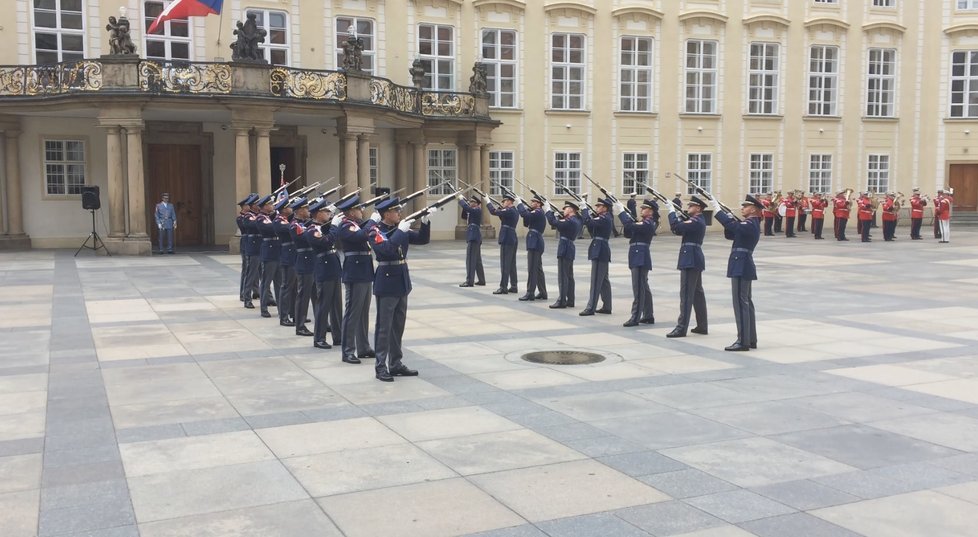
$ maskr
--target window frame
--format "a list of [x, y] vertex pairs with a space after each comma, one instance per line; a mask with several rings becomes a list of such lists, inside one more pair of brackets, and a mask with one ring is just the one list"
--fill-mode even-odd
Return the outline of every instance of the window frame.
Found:
[[[835, 45], [815, 44], [809, 46], [808, 66], [807, 73], [808, 77], [807, 90], [807, 115], [812, 116], [837, 117], [839, 113], [839, 99], [841, 94], [839, 85], [841, 48]], [[833, 50], [834, 58], [828, 60], [825, 52]], [[817, 71], [813, 70], [813, 62], [817, 62], [822, 70]], [[821, 57], [817, 60], [814, 54], [816, 50], [822, 51]], [[832, 65], [834, 71], [826, 71], [825, 67]], [[831, 87], [827, 86], [826, 81], [832, 81]], [[820, 82], [817, 86], [813, 83], [816, 79]], [[826, 95], [830, 95], [830, 100], [826, 100]], [[813, 97], [813, 92], [818, 94]]]
[[[948, 108], [948, 117], [958, 119], [971, 119], [978, 118], [978, 74], [970, 74], [973, 70], [978, 71], [978, 49], [964, 49], [962, 50], [952, 50], [950, 57]], [[963, 54], [965, 62], [961, 64], [963, 75], [955, 76], [955, 58], [956, 54]], [[955, 91], [955, 83], [960, 83], [962, 90]], [[955, 95], [960, 95], [960, 102], [956, 104]], [[955, 114], [955, 107], [960, 107], [960, 114]]]
[[[619, 52], [618, 111], [629, 113], [652, 113], [655, 109], [654, 101], [655, 95], [654, 80], [655, 56], [655, 39], [650, 36], [623, 35], [619, 37]], [[645, 53], [648, 57], [648, 63], [644, 66], [637, 63], [640, 53], [638, 44], [643, 41], [648, 41], [648, 48]], [[627, 40], [635, 41], [629, 55], [634, 63], [626, 64], [624, 60], [626, 54], [624, 45]], [[637, 95], [637, 90], [643, 86], [648, 87], [645, 97]], [[647, 76], [647, 81], [643, 83], [639, 81], [638, 76], [644, 72]], [[636, 103], [643, 100], [647, 103], [644, 109], [636, 106]], [[631, 95], [626, 96], [624, 91], [626, 86], [631, 88]], [[625, 72], [630, 74], [631, 80], [625, 81]], [[625, 105], [627, 101], [629, 103], [627, 110]]]
[[379, 183], [380, 175], [380, 150], [378, 145], [370, 145], [368, 151], [368, 168], [369, 182], [376, 187], [381, 185]]
[[[41, 8], [29, 3], [31, 26], [31, 47], [34, 57], [34, 63], [40, 65], [49, 65], [69, 61], [81, 61], [87, 56], [88, 45], [87, 32], [88, 27], [87, 22], [86, 4], [85, 0], [79, 0], [80, 11], [69, 11], [70, 14], [80, 16], [81, 29], [63, 27], [63, 18], [65, 14], [62, 5], [63, 0], [52, 0], [55, 2], [54, 9]], [[75, 37], [81, 39], [81, 52], [69, 51], [70, 55], [78, 57], [65, 58], [64, 36]], [[38, 37], [42, 34], [49, 34], [54, 35], [57, 43], [57, 49], [39, 49], [38, 44]], [[39, 10], [42, 13], [54, 13], [56, 27], [39, 26], [37, 22]], [[42, 54], [50, 54], [56, 52], [57, 56], [57, 62], [42, 62], [38, 56], [39, 51]]]
[[[335, 41], [334, 46], [335, 69], [340, 69], [342, 66], [342, 58], [343, 54], [342, 43], [350, 34], [346, 31], [352, 23], [357, 29], [357, 36], [362, 37], [368, 34], [370, 38], [369, 47], [364, 46], [361, 56], [363, 60], [363, 71], [373, 75], [378, 75], [377, 56], [377, 26], [376, 22], [373, 18], [350, 15], [336, 15], [333, 20]], [[369, 34], [364, 33], [359, 31], [360, 22], [369, 23], [370, 29]], [[340, 23], [342, 19], [350, 22], [345, 29], [340, 29]]]
[[[417, 24], [417, 47], [418, 55], [425, 70], [425, 81], [422, 89], [429, 91], [456, 91], [457, 62], [456, 35], [454, 26], [427, 22], [422, 22]], [[450, 55], [444, 56], [437, 53], [438, 45], [446, 41], [451, 47]], [[448, 28], [451, 32], [451, 38], [443, 42], [438, 36], [442, 28]], [[421, 52], [423, 41], [431, 41], [431, 49], [433, 53], [425, 54]], [[432, 39], [428, 40], [422, 38], [422, 30], [425, 26], [431, 28]], [[446, 62], [450, 67], [450, 72], [445, 73], [441, 70], [442, 62]], [[439, 81], [446, 76], [450, 87], [442, 87]]]
[[[587, 80], [588, 75], [587, 64], [587, 35], [582, 33], [564, 32], [550, 32], [550, 110], [581, 111], [587, 110], [587, 93], [588, 89]], [[573, 52], [579, 50], [581, 62], [570, 61]], [[580, 48], [571, 47], [571, 38], [580, 38]], [[580, 93], [572, 93], [570, 88], [577, 81], [580, 86]], [[554, 44], [557, 37], [563, 37], [565, 45], [558, 47]], [[559, 48], [565, 61], [556, 61], [555, 56]], [[575, 81], [570, 75], [575, 72], [579, 72], [579, 78]], [[564, 75], [559, 78], [555, 75], [558, 70], [562, 70]], [[571, 104], [575, 98], [579, 100], [579, 105], [575, 107]], [[558, 82], [563, 89], [559, 93], [556, 89]]]
[[[686, 39], [683, 56], [684, 60], [684, 92], [683, 96], [684, 102], [683, 111], [687, 114], [714, 115], [718, 114], [719, 64], [719, 41], [707, 39]], [[712, 66], [704, 67], [706, 57], [712, 57]], [[694, 66], [690, 65], [690, 54], [695, 54], [696, 61]], [[691, 52], [690, 45], [697, 45], [697, 51]], [[706, 89], [711, 90], [709, 97], [703, 97]], [[708, 45], [713, 49], [709, 55], [705, 51]], [[704, 81], [706, 77], [711, 79], [709, 83]], [[695, 79], [691, 82], [691, 76]]]
[[752, 195], [756, 195], [773, 191], [774, 187], [774, 153], [750, 153], [748, 160], [748, 190]]
[[[890, 183], [890, 154], [886, 153], [869, 153], [867, 156], [867, 186], [866, 190], [871, 193], [880, 194], [884, 194], [889, 191]], [[876, 161], [874, 166], [874, 157]], [[875, 178], [875, 187], [874, 183]]]
[[[157, 33], [149, 34], [147, 29], [157, 17], [148, 15], [147, 4], [161, 4], [164, 11], [174, 0], [143, 0], [141, 4], [143, 25], [141, 29], [143, 50], [146, 58], [151, 61], [176, 62], [188, 62], [194, 60], [193, 45], [193, 27], [188, 19], [172, 19], [161, 24]], [[150, 55], [150, 42], [158, 42], [164, 45], [164, 56]], [[172, 35], [173, 23], [182, 23], [186, 25], [187, 31], [187, 36]], [[187, 58], [173, 56], [173, 44], [178, 44], [186, 46]]]
[[[780, 111], [780, 61], [781, 47], [780, 43], [758, 41], [749, 43], [748, 50], [748, 70], [747, 113], [751, 115], [778, 115]], [[767, 54], [773, 46], [773, 53], [770, 57], [765, 54], [757, 57], [764, 64], [759, 68], [754, 68], [754, 46], [759, 46]], [[766, 64], [772, 57], [774, 64], [773, 69], [766, 68]], [[755, 76], [761, 80], [761, 84], [755, 84]], [[768, 77], [773, 77], [773, 82], [769, 82]], [[767, 98], [766, 93], [770, 93], [770, 99]], [[760, 96], [755, 95], [756, 91]]]
[[[623, 194], [633, 192], [637, 192], [637, 184], [650, 185], [649, 181], [651, 170], [650, 164], [651, 160], [649, 152], [645, 151], [624, 151], [621, 158], [622, 166], [622, 175], [621, 188]], [[644, 168], [640, 161], [644, 159]], [[638, 194], [643, 195], [644, 191]]]
[[[514, 109], [519, 108], [519, 56], [520, 52], [519, 31], [509, 28], [480, 28], [480, 48], [481, 62], [487, 66], [487, 89], [489, 96], [489, 106], [493, 108]], [[502, 52], [507, 46], [502, 43], [503, 33], [512, 34], [512, 59], [502, 59]], [[493, 50], [493, 57], [488, 59], [485, 53], [487, 45], [485, 40], [487, 32], [495, 35], [495, 43], [489, 45]], [[506, 92], [501, 89], [500, 81], [512, 81], [512, 92]], [[512, 68], [512, 77], [504, 77], [500, 73], [505, 65]], [[508, 105], [503, 102], [503, 96], [507, 96], [512, 100]]]
[[967, 11], [978, 10], [978, 0], [958, 0], [956, 4], [956, 10], [961, 11]]
[[[88, 138], [83, 136], [73, 136], [51, 135], [53, 136], [41, 136], [40, 159], [41, 169], [44, 179], [42, 186], [42, 199], [54, 200], [77, 199], [81, 197], [81, 187], [89, 185], [89, 165], [90, 161], [88, 152], [90, 147]], [[82, 160], [74, 160], [63, 158], [59, 160], [49, 160], [47, 146], [48, 142], [57, 142], [63, 144], [67, 142], [76, 142], [81, 144], [81, 150]], [[62, 174], [63, 179], [60, 183], [62, 191], [52, 193], [50, 189], [51, 183], [49, 179], [49, 166], [64, 166]], [[82, 165], [82, 182], [71, 185], [68, 180], [69, 175], [67, 167], [71, 165], [78, 165]], [[76, 186], [79, 190], [75, 193], [69, 192], [69, 186]], [[67, 157], [67, 148], [63, 145], [61, 151], [64, 157]]]
[[873, 0], [871, 7], [876, 8], [892, 8], [896, 7], [895, 0]]
[[[553, 153], [553, 176], [552, 195], [557, 196], [562, 196], [567, 194], [562, 190], [557, 188], [558, 183], [562, 184], [576, 194], [581, 195], [583, 173], [582, 156], [582, 152], [578, 150], [555, 150]], [[576, 168], [569, 165], [573, 159], [572, 156], [576, 156], [577, 167]], [[564, 156], [564, 167], [558, 166], [561, 161], [561, 156]]]
[[[694, 184], [707, 191], [712, 191], [712, 182], [713, 178], [712, 171], [712, 153], [687, 153], [686, 166], [687, 179], [689, 183], [686, 188], [687, 195], [692, 195], [697, 193], [697, 189], [692, 186]], [[698, 162], [695, 170], [692, 166], [694, 159]], [[702, 167], [704, 160], [709, 165], [706, 168]], [[703, 180], [704, 174], [707, 182], [704, 187]]]
[[[515, 159], [516, 151], [509, 149], [489, 150], [489, 168], [490, 194], [498, 196], [502, 196], [501, 184], [515, 193]], [[508, 158], [508, 167], [503, 165]]]
[[[250, 13], [254, 12], [259, 14], [258, 24], [259, 28], [264, 29], [267, 33], [265, 42], [260, 45], [264, 59], [271, 65], [290, 67], [292, 62], [291, 55], [292, 41], [290, 21], [290, 13], [286, 10], [263, 7], [253, 7], [244, 9], [245, 16]], [[284, 25], [281, 29], [285, 36], [285, 44], [272, 44], [271, 39], [272, 29], [270, 26], [270, 16], [272, 13], [284, 15]], [[285, 55], [285, 63], [273, 63], [271, 56], [273, 51], [284, 51]]]
[[[810, 153], [808, 170], [809, 172], [809, 191], [813, 193], [831, 194], [832, 190], [833, 172], [833, 155], [830, 153]], [[817, 184], [818, 188], [814, 188]]]
[[[879, 118], [892, 118], [896, 117], [897, 79], [897, 48], [869, 47], [867, 51], [867, 75], [865, 109], [866, 117]], [[889, 73], [873, 73], [874, 65], [878, 65], [881, 70], [885, 70], [889, 65]], [[874, 52], [880, 52], [880, 59], [874, 62]], [[889, 61], [884, 58], [888, 53], [891, 57]], [[874, 88], [874, 82], [879, 83], [878, 87]], [[874, 102], [873, 96], [877, 96]]]
[[[449, 147], [429, 147], [426, 152], [426, 167], [429, 190], [428, 195], [442, 196], [453, 192], [457, 183], [458, 171], [458, 148], [453, 146]], [[450, 167], [445, 164], [446, 161], [445, 157], [451, 153], [453, 163]], [[433, 157], [436, 156], [437, 163], [433, 165]], [[438, 186], [441, 183], [447, 180], [449, 183]]]

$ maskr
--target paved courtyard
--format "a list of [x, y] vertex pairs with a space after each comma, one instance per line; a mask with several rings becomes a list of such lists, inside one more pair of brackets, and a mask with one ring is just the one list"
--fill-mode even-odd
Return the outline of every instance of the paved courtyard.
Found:
[[[410, 249], [414, 289], [409, 306], [405, 362], [422, 374], [388, 384], [375, 381], [371, 364], [343, 365], [337, 349], [323, 351], [254, 310], [244, 310], [237, 298], [238, 256], [205, 253], [146, 258], [106, 258], [53, 250], [0, 254], [0, 536], [174, 537], [448, 536], [474, 534], [493, 537], [646, 536], [720, 537], [975, 536], [978, 504], [978, 234], [955, 230], [952, 244], [902, 239], [892, 244], [778, 239], [764, 240], [756, 253], [761, 279], [755, 286], [760, 349], [745, 354], [722, 351], [735, 337], [725, 266], [729, 243], [713, 233], [706, 244], [710, 335], [666, 340], [678, 312], [677, 237], [661, 236], [653, 243], [656, 325], [623, 329], [631, 298], [624, 239], [613, 240], [614, 315], [577, 316], [586, 301], [588, 264], [577, 260], [577, 310], [549, 310], [547, 302], [519, 303], [514, 295], [495, 296], [496, 246], [484, 244], [489, 286], [462, 290], [464, 243], [446, 242]], [[543, 367], [519, 360], [524, 351], [586, 348], [608, 356], [603, 364]], [[556, 295], [553, 241], [545, 257], [552, 297]], [[521, 292], [526, 262], [520, 255]]]

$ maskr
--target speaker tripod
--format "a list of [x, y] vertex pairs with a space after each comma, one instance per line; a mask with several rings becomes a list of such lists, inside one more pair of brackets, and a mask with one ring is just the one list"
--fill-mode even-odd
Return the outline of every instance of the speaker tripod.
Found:
[[[97, 256], [97, 251], [101, 249], [105, 250], [106, 255], [111, 257], [111, 254], [100, 237], [96, 230], [95, 213], [95, 209], [89, 209], [92, 217], [92, 230], [90, 234], [83, 243], [76, 251], [74, 255], [76, 257], [82, 249], [91, 249]], [[92, 241], [92, 246], [88, 245], [89, 241]]]

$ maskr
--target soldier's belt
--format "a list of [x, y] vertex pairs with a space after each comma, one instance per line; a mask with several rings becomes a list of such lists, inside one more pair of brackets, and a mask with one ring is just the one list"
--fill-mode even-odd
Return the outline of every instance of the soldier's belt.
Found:
[[752, 253], [752, 250], [747, 248], [732, 248], [732, 252], [741, 252]]
[[325, 257], [326, 255], [335, 254], [338, 252], [335, 248], [333, 249], [322, 252], [316, 253], [317, 257]]
[[348, 252], [344, 252], [344, 257], [357, 256], [370, 256], [372, 252], [368, 251], [350, 251]]
[[630, 245], [640, 246], [649, 247], [650, 245], [649, 243], [639, 242], [631, 242]]
[[506, 225], [501, 225], [501, 229], [510, 229], [515, 231], [515, 230], [514, 226]]
[[592, 237], [592, 240], [596, 240], [608, 242], [607, 241], [610, 239], [603, 237]]
[[528, 231], [528, 233], [537, 233], [542, 235], [542, 231], [530, 228]]
[[265, 237], [261, 240], [266, 241], [278, 241], [281, 240], [277, 237]]
[[698, 243], [684, 242], [680, 245], [683, 247], [689, 246], [694, 247], [702, 247], [702, 244]]
[[394, 261], [380, 261], [376, 264], [379, 266], [389, 266], [404, 265], [406, 264], [406, 260], [398, 260]]
[[312, 250], [312, 248], [308, 248], [308, 247], [306, 248], [300, 248], [296, 249], [296, 252], [299, 253], [307, 252]]
[[283, 241], [282, 244], [282, 246], [289, 246], [293, 245], [293, 242], [291, 241]]

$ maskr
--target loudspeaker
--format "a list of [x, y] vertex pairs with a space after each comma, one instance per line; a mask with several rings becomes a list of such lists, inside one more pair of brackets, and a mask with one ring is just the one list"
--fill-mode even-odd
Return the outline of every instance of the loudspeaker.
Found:
[[99, 186], [94, 185], [90, 186], [81, 186], [81, 196], [83, 209], [88, 210], [96, 210], [100, 209], [100, 197]]

